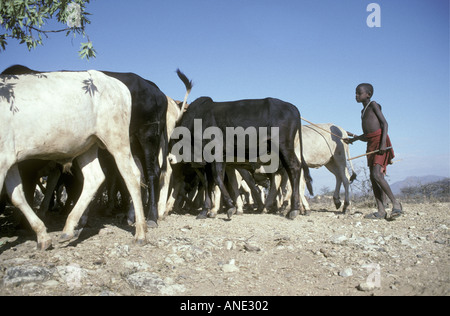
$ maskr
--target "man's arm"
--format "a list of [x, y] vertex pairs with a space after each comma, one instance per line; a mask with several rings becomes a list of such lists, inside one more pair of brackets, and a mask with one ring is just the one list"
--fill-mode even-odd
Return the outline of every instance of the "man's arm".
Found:
[[347, 134], [354, 138], [346, 138], [342, 139], [345, 143], [350, 144], [351, 144], [356, 141], [362, 141], [367, 142], [367, 139], [364, 134], [360, 135], [359, 136], [353, 133], [347, 131]]
[[372, 105], [374, 113], [377, 117], [379, 121], [382, 132], [380, 147], [380, 149], [378, 153], [380, 155], [384, 154], [386, 151], [386, 141], [388, 133], [388, 124], [381, 110], [381, 106], [377, 103], [375, 102], [374, 101]]

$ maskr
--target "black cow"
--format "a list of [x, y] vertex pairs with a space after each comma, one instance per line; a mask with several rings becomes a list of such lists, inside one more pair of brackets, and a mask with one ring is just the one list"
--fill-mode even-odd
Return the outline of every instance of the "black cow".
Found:
[[[311, 178], [308, 167], [303, 158], [302, 148], [300, 145], [300, 153], [295, 153], [295, 137], [301, 138], [301, 124], [299, 111], [294, 105], [277, 99], [269, 98], [257, 100], [244, 100], [232, 102], [214, 102], [210, 97], [201, 97], [189, 105], [178, 126], [180, 128], [171, 141], [171, 151], [172, 161], [186, 163], [191, 163], [202, 177], [205, 187], [208, 187], [208, 177], [206, 173], [211, 172], [213, 179], [220, 188], [224, 202], [228, 210], [228, 217], [232, 216], [236, 210], [234, 203], [224, 184], [224, 176], [225, 164], [257, 168], [261, 163], [265, 148], [272, 154], [278, 152], [277, 158], [280, 163], [272, 172], [276, 171], [281, 166], [285, 168], [288, 174], [293, 190], [291, 201], [291, 210], [287, 218], [294, 219], [298, 214], [300, 210], [303, 215], [303, 209], [299, 199], [299, 187], [300, 173], [303, 169], [309, 190], [312, 194]], [[240, 144], [236, 142], [230, 146], [225, 146], [225, 139], [229, 136], [226, 132], [240, 127], [244, 134], [248, 131], [257, 133], [257, 138], [247, 135], [250, 140]], [[180, 145], [186, 142], [182, 131], [189, 130], [191, 135], [190, 149]], [[220, 141], [220, 133], [213, 133], [218, 129], [222, 132], [222, 145], [213, 146], [213, 141]], [[278, 128], [278, 145], [275, 141], [277, 133], [272, 133], [272, 128]], [[207, 157], [203, 155], [206, 150], [211, 150], [211, 155]], [[206, 216], [205, 210], [209, 207], [204, 207], [201, 215]], [[205, 203], [209, 203], [209, 197], [205, 196]], [[245, 146], [244, 153], [238, 150]], [[192, 161], [186, 161], [186, 157], [190, 157]], [[189, 149], [190, 153], [187, 156], [185, 151]], [[259, 159], [254, 160], [255, 152]], [[198, 140], [199, 135], [203, 138]], [[231, 154], [233, 160], [229, 159]], [[201, 156], [197, 156], [200, 151]], [[177, 142], [176, 137], [180, 138]]]
[[[161, 175], [161, 171], [166, 169], [166, 162], [165, 158], [162, 167], [159, 165], [158, 157], [161, 148], [164, 156], [166, 156], [168, 151], [168, 138], [166, 128], [166, 117], [168, 102], [166, 95], [160, 90], [156, 84], [141, 77], [133, 73], [119, 73], [102, 71], [107, 75], [119, 80], [127, 86], [130, 91], [132, 98], [132, 110], [130, 126], [130, 138], [133, 155], [137, 156], [140, 160], [144, 169], [145, 184], [149, 191], [149, 201], [147, 207], [147, 224], [151, 227], [157, 227], [158, 213], [157, 206], [159, 195], [159, 180]], [[4, 70], [2, 74], [16, 75], [21, 74], [39, 74], [43, 72], [35, 71], [21, 65], [16, 65]], [[184, 109], [187, 96], [192, 88], [192, 82], [178, 69], [177, 74], [186, 86], [187, 92], [183, 106]]]

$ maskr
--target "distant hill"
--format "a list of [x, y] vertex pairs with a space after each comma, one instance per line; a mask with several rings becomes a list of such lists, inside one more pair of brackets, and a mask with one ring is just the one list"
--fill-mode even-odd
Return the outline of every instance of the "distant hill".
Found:
[[431, 175], [427, 175], [429, 176], [423, 176], [419, 177], [413, 176], [409, 177], [402, 181], [396, 182], [390, 185], [392, 191], [394, 195], [399, 194], [401, 193], [401, 189], [403, 188], [410, 187], [414, 187], [431, 183], [446, 179], [446, 177]]

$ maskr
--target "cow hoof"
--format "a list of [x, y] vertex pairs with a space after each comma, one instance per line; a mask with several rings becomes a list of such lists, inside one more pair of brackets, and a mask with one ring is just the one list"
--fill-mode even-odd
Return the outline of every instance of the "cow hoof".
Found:
[[348, 208], [350, 204], [350, 203], [345, 202], [344, 204], [343, 211], [342, 210], [343, 214], [348, 215], [350, 214], [350, 209]]
[[153, 228], [157, 228], [158, 226], [157, 222], [156, 222], [152, 220], [148, 220], [147, 223], [147, 227], [153, 229]]
[[295, 210], [294, 211], [290, 211], [288, 214], [288, 219], [293, 220], [299, 215], [299, 211]]
[[233, 216], [236, 212], [236, 208], [234, 207], [229, 209], [228, 208], [227, 215], [229, 219], [232, 217], [232, 214]]
[[135, 218], [134, 213], [129, 212], [127, 215], [127, 222], [129, 226], [133, 226], [135, 222]]
[[78, 238], [83, 230], [83, 228], [81, 228], [74, 231], [74, 238]]
[[147, 244], [147, 242], [145, 238], [143, 239], [137, 239], [135, 240], [135, 244], [139, 246], [143, 246]]
[[245, 213], [241, 210], [240, 210], [236, 212], [236, 215], [242, 215]]
[[37, 245], [37, 249], [41, 251], [44, 251], [50, 249], [52, 246], [52, 242], [51, 238], [50, 238], [43, 241], [38, 242]]
[[201, 212], [196, 218], [197, 220], [201, 220], [206, 219], [208, 218], [208, 214], [207, 216], [206, 212]]
[[59, 241], [59, 243], [64, 243], [70, 241], [75, 238], [75, 235], [73, 234], [68, 234], [64, 233], [60, 236]]
[[333, 198], [333, 199], [336, 209], [339, 209], [342, 205], [342, 201], [341, 203], [340, 199], [337, 199]]
[[214, 219], [215, 217], [216, 219], [217, 214], [218, 213], [208, 213], [208, 218]]

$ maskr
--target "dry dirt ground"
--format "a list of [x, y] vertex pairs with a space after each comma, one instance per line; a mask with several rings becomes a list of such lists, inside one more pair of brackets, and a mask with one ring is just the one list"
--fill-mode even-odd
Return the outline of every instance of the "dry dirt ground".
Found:
[[352, 215], [344, 216], [329, 206], [312, 205], [316, 210], [309, 216], [300, 216], [292, 222], [279, 215], [267, 214], [247, 214], [226, 219], [226, 214], [219, 214], [216, 219], [198, 220], [192, 215], [172, 214], [159, 223], [159, 228], [148, 231], [148, 244], [144, 246], [133, 245], [134, 229], [122, 223], [119, 217], [92, 216], [78, 240], [62, 245], [57, 243], [64, 219], [53, 218], [49, 230], [54, 241], [54, 248], [44, 252], [37, 251], [35, 236], [24, 230], [15, 230], [9, 227], [5, 215], [1, 217], [0, 246], [0, 295], [36, 295], [169, 296], [267, 296], [310, 295], [364, 296], [373, 295], [450, 295], [450, 231], [449, 203], [403, 204], [405, 215], [396, 221], [366, 220], [362, 216], [375, 210], [352, 206]]

